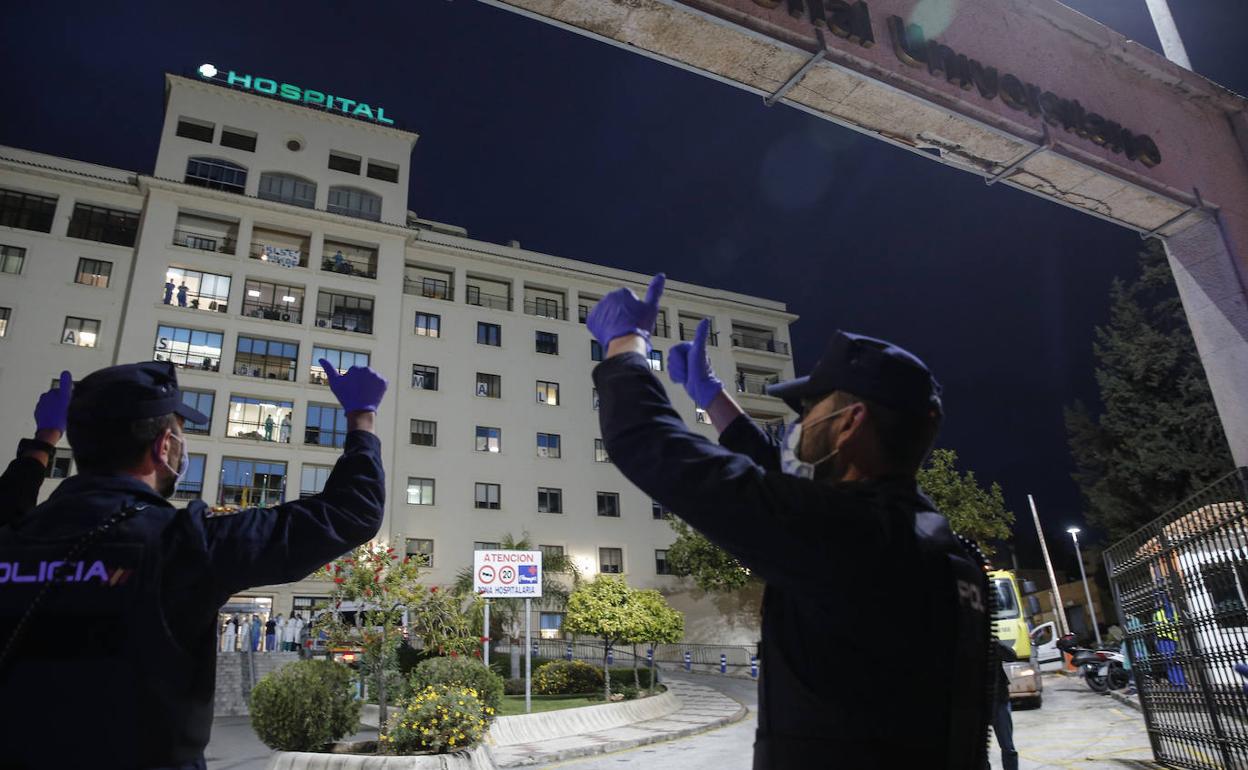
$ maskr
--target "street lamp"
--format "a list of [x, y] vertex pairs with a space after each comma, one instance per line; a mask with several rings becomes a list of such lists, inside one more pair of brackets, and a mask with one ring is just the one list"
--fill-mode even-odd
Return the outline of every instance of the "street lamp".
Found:
[[1078, 534], [1081, 530], [1077, 527], [1071, 527], [1066, 530], [1072, 537], [1077, 555], [1089, 613], [1093, 627], [1098, 648], [1102, 646], [1102, 641], [1097, 621], [1094, 607], [1079, 546]]

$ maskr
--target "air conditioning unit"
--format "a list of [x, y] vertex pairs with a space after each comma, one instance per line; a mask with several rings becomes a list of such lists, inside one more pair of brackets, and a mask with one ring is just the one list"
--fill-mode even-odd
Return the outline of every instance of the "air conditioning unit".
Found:
[[328, 319], [317, 319], [316, 323], [318, 327], [324, 328], [328, 326]]
[[549, 456], [549, 452], [548, 447], [539, 446], [537, 449], [537, 453], [539, 457], [545, 458]]

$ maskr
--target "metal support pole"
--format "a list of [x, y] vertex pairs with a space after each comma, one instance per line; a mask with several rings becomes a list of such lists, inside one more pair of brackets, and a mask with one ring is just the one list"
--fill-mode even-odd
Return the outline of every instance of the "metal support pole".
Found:
[[531, 624], [531, 598], [525, 598], [525, 629], [526, 649], [525, 672], [525, 713], [531, 713], [531, 673], [532, 653]]
[[775, 92], [764, 98], [764, 104], [768, 107], [774, 106], [789, 91], [826, 55], [826, 45], [821, 30], [815, 29], [819, 46], [819, 50], [815, 53]]
[[1146, 2], [1166, 58], [1176, 64], [1191, 71], [1191, 64], [1166, 0], [1146, 0]]
[[1050, 579], [1055, 601], [1055, 616], [1059, 622], [1059, 636], [1069, 632], [1069, 626], [1056, 581], [1055, 575], [1047, 547], [1043, 531], [1033, 496], [1028, 493], [1028, 499], [1033, 515], [1035, 526]]
[[1074, 542], [1077, 558], [1079, 562], [1080, 569], [1088, 610], [1090, 616], [1094, 631], [1096, 642], [1098, 649], [1102, 646], [1102, 639], [1099, 631], [1099, 627], [1087, 579], [1084, 565], [1082, 561], [1081, 552], [1077, 535], [1080, 529], [1071, 527], [1068, 531], [1071, 535]]
[[1047, 124], [1042, 125], [1043, 137], [1040, 144], [1004, 167], [1000, 172], [984, 179], [986, 185], [990, 186], [1005, 178], [1029, 160], [1043, 152], [1052, 149], [1054, 142], [1048, 130]]
[[487, 598], [484, 602], [483, 639], [483, 660], [488, 669], [490, 661], [490, 645], [489, 641], [490, 633], [490, 602]]

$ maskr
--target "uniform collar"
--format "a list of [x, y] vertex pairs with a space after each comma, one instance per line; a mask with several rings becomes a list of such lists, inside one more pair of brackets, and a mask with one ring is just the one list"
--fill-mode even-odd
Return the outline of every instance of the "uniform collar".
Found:
[[65, 480], [49, 497], [49, 502], [54, 501], [61, 502], [63, 498], [76, 497], [80, 495], [93, 495], [124, 496], [135, 501], [168, 506], [168, 501], [159, 495], [146, 483], [127, 475], [93, 475], [80, 473]]

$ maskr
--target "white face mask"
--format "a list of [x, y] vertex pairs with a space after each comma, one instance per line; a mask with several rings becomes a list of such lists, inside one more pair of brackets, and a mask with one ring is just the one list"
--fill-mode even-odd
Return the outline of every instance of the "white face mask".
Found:
[[[813, 462], [808, 462], [801, 460], [798, 453], [800, 449], [803, 426], [801, 420], [797, 420], [786, 426], [785, 432], [781, 440], [781, 468], [784, 473], [807, 479], [814, 479], [816, 468], [834, 457], [839, 451], [835, 449], [822, 458]], [[809, 427], [822, 423], [850, 409], [853, 405], [851, 404], [812, 422]]]
[[[161, 461], [165, 468], [175, 475], [173, 486], [174, 491], [185, 476], [189, 468], [189, 458], [187, 453], [185, 440], [179, 436], [171, 433], [170, 436], [178, 441], [181, 448], [179, 460], [179, 466], [177, 470], [173, 469], [166, 461]], [[165, 497], [171, 497], [171, 493]]]

